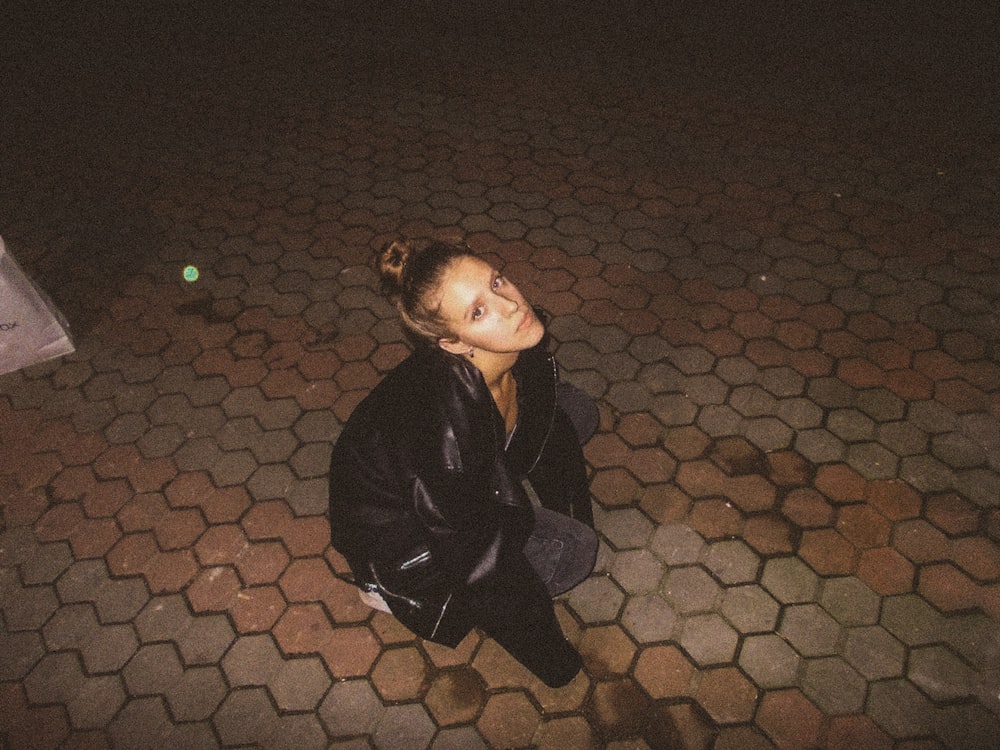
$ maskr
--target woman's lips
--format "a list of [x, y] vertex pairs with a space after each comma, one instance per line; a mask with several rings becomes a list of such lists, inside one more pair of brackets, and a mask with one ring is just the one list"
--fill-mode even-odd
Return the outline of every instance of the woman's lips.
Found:
[[534, 318], [533, 312], [530, 309], [526, 311], [522, 320], [518, 325], [516, 330], [520, 332], [529, 326], [533, 322]]

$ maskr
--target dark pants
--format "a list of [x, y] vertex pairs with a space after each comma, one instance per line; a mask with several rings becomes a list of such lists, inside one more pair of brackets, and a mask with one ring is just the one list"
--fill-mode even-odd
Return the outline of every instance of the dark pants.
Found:
[[549, 687], [560, 687], [570, 682], [580, 670], [582, 663], [577, 650], [565, 639], [554, 612], [552, 598], [573, 588], [590, 575], [596, 562], [598, 539], [594, 531], [588, 479], [581, 448], [596, 427], [597, 411], [592, 400], [576, 388], [560, 384], [556, 419], [539, 461], [528, 475], [529, 486], [546, 507], [536, 504], [534, 529], [524, 548], [524, 569], [466, 598], [460, 606], [472, 607], [472, 618], [482, 630]]
[[566, 639], [555, 616], [551, 597], [545, 587], [529, 568], [509, 587], [492, 586], [463, 599], [460, 606], [473, 607], [473, 617], [482, 631], [493, 639], [510, 654], [548, 686], [560, 687], [569, 683], [580, 670], [582, 663], [578, 652]]
[[598, 539], [591, 527], [561, 514], [536, 506], [535, 528], [525, 547], [520, 569], [515, 561], [503, 577], [463, 598], [458, 606], [469, 608], [468, 613], [481, 629], [547, 685], [557, 688], [566, 684], [580, 671], [581, 659], [574, 647], [565, 639], [553, 609], [552, 597], [573, 588], [592, 572], [598, 551]]
[[525, 546], [524, 553], [551, 597], [557, 596], [575, 587], [590, 575], [596, 562], [599, 542], [593, 529], [581, 522], [544, 508], [535, 507], [535, 527]]

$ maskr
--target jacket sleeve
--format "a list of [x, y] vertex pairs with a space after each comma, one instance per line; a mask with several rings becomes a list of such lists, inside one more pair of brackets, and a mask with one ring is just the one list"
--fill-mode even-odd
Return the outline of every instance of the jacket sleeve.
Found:
[[505, 555], [517, 544], [518, 528], [494, 499], [494, 486], [498, 478], [494, 467], [464, 466], [460, 472], [427, 467], [433, 462], [420, 460], [421, 472], [408, 465], [413, 459], [390, 438], [376, 430], [345, 430], [333, 451], [330, 474], [330, 519], [332, 543], [346, 558], [359, 585], [368, 586], [413, 603], [475, 585], [493, 575]]

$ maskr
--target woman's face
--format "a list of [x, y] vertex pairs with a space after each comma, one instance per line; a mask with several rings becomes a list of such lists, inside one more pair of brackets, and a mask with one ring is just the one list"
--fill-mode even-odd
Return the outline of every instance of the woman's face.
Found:
[[534, 347], [544, 336], [544, 326], [515, 285], [504, 277], [488, 263], [472, 256], [462, 256], [451, 263], [442, 280], [439, 312], [454, 338], [441, 340], [442, 347], [454, 353], [463, 354], [470, 348], [498, 353], [512, 353]]

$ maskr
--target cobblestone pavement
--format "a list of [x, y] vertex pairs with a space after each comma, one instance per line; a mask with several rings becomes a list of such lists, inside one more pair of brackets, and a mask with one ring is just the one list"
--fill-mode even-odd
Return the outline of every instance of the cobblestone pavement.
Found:
[[[7, 748], [718, 748], [992, 749], [1000, 732], [1000, 387], [996, 7], [968, 0], [898, 16], [876, 4], [730, 4], [725, 12], [691, 4], [596, 4], [442, 3], [306, 4], [279, 14], [258, 3], [215, 15], [200, 3], [149, 3], [136, 20], [42, 2], [4, 21], [0, 229], [8, 247], [71, 319], [78, 350], [66, 359], [0, 377], [0, 746]], [[416, 640], [392, 618], [361, 606], [327, 537], [325, 473], [331, 444], [355, 404], [408, 350], [365, 262], [371, 247], [398, 233], [463, 239], [495, 261], [553, 315], [551, 329], [565, 377], [598, 399], [602, 425], [586, 448], [602, 548], [596, 573], [556, 605], [565, 629], [584, 655], [586, 671], [564, 690], [546, 689], [490, 641], [472, 633], [455, 652]], [[197, 283], [181, 280], [184, 264], [201, 269]]]

